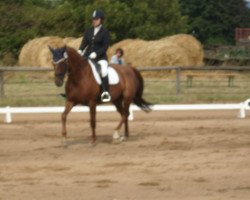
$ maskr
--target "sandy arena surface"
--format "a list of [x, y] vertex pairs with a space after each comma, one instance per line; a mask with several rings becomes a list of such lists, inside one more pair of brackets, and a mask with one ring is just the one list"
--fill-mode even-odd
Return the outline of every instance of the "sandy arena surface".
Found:
[[90, 127], [88, 121], [88, 113], [78, 114], [70, 114], [68, 124], [68, 148], [62, 148], [60, 131], [61, 127], [59, 114], [43, 115], [14, 115], [14, 124], [2, 124], [2, 114], [0, 125], [0, 199], [14, 200], [18, 199], [55, 200], [59, 199], [100, 200], [173, 200], [177, 199], [186, 200], [196, 199], [201, 200], [228, 200], [232, 199], [241, 200], [250, 200], [250, 112], [245, 120], [236, 118], [237, 111], [216, 111], [174, 112], [154, 112], [147, 114], [136, 112], [134, 121], [130, 122], [130, 128], [131, 136], [129, 140], [121, 144], [112, 144], [111, 136], [114, 128], [118, 123], [119, 115], [115, 113], [98, 113], [97, 133], [98, 141], [95, 147], [91, 146], [89, 142]]

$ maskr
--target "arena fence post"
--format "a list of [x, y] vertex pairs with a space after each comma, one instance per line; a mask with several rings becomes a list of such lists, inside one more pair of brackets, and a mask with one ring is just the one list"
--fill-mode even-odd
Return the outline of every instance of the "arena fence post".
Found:
[[11, 113], [9, 105], [7, 108], [6, 106], [6, 111], [5, 118], [4, 122], [7, 123], [11, 123], [12, 121]]
[[238, 116], [238, 118], [242, 118], [242, 119], [246, 117], [245, 108], [245, 103], [243, 102], [241, 103], [239, 104], [241, 104]]
[[180, 80], [181, 70], [178, 66], [175, 70], [176, 72], [176, 95], [179, 95], [180, 93]]

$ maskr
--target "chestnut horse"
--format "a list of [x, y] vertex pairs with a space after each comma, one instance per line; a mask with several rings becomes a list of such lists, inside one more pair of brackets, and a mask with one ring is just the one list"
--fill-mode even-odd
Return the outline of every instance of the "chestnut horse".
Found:
[[[50, 47], [49, 48], [53, 56], [54, 73], [55, 79], [55, 84], [59, 87], [63, 85], [65, 74], [67, 74], [68, 78], [65, 87], [65, 99], [66, 97], [65, 109], [62, 115], [62, 135], [65, 140], [67, 135], [66, 124], [67, 115], [75, 105], [79, 104], [89, 106], [90, 110], [90, 121], [92, 132], [92, 143], [96, 142], [96, 134], [95, 130], [96, 126], [96, 105], [102, 102], [100, 101], [101, 87], [97, 83], [93, 75], [91, 67], [87, 59], [79, 55], [75, 49], [65, 46], [65, 47], [54, 49]], [[127, 67], [116, 65], [111, 66], [115, 69], [119, 77], [119, 83], [115, 85], [110, 85], [109, 90], [111, 97], [111, 101], [115, 106], [117, 110], [121, 115], [121, 119], [117, 127], [113, 138], [120, 138], [118, 133], [124, 122], [125, 126], [125, 137], [129, 137], [128, 120], [130, 103], [134, 103], [146, 112], [150, 111], [150, 104], [142, 98], [144, 85], [143, 84], [143, 79], [139, 71], [134, 68], [126, 66]]]

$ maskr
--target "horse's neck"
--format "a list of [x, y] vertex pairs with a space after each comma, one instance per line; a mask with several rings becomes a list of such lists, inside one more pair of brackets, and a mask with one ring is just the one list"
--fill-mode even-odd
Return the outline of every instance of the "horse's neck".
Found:
[[80, 65], [74, 65], [74, 64], [69, 62], [69, 78], [73, 79], [75, 81], [81, 81], [89, 78], [90, 76], [90, 70], [91, 70], [87, 61], [86, 60], [86, 64], [85, 62], [83, 66], [82, 64]]

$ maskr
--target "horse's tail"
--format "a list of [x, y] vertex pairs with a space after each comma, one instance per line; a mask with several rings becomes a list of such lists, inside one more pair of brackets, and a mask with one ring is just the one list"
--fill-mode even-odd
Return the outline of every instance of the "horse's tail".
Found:
[[144, 111], [146, 112], [150, 112], [152, 110], [151, 107], [153, 104], [148, 102], [142, 98], [144, 87], [144, 82], [143, 78], [140, 73], [137, 69], [132, 67], [133, 70], [137, 78], [139, 83], [135, 98], [134, 98], [133, 102]]

